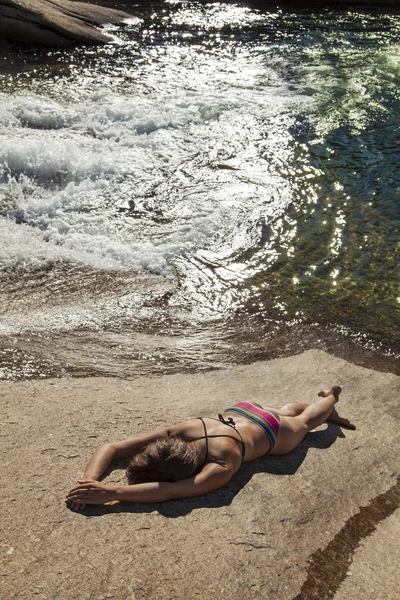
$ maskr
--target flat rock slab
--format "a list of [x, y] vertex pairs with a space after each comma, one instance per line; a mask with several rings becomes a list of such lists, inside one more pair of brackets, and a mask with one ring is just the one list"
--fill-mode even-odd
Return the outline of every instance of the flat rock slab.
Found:
[[[1, 598], [24, 600], [103, 600], [220, 599], [233, 600], [271, 598], [278, 600], [341, 598], [346, 598], [345, 585], [375, 559], [374, 577], [384, 577], [389, 559], [375, 546], [381, 536], [390, 536], [391, 514], [396, 518], [397, 496], [393, 493], [399, 473], [399, 377], [358, 367], [320, 351], [308, 351], [301, 355], [201, 374], [145, 377], [128, 380], [102, 378], [34, 381], [0, 385], [2, 434], [1, 457], [2, 518], [0, 536], [2, 552]], [[279, 407], [290, 401], [314, 401], [318, 390], [339, 382], [345, 387], [339, 405], [341, 413], [357, 423], [357, 431], [342, 430], [330, 423], [309, 434], [297, 450], [285, 457], [265, 457], [243, 466], [227, 486], [205, 496], [150, 505], [122, 504], [87, 508], [83, 514], [66, 510], [63, 497], [81, 475], [86, 460], [97, 445], [198, 415], [213, 416], [232, 403], [251, 399], [266, 406]], [[325, 552], [339, 540], [339, 548], [328, 561], [322, 560], [310, 584], [310, 572], [319, 552]], [[124, 482], [124, 471], [118, 467], [108, 475], [108, 482]], [[324, 592], [318, 586], [333, 572], [342, 573]], [[373, 525], [366, 529], [359, 525], [368, 512]], [[360, 542], [373, 553], [354, 550]], [[392, 600], [398, 596], [388, 588], [386, 597]], [[346, 532], [346, 542], [340, 543], [342, 532]], [[335, 559], [341, 560], [342, 568], [336, 568]]]
[[77, 2], [69, 0], [0, 0], [0, 38], [6, 39], [26, 45], [38, 45], [65, 47], [83, 44], [101, 44], [109, 42], [111, 38], [97, 27], [103, 24], [120, 22], [133, 17], [126, 12], [82, 2]]

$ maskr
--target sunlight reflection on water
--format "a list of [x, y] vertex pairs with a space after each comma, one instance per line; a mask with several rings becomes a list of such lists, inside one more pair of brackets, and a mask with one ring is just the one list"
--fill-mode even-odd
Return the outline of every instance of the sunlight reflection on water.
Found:
[[121, 374], [220, 367], [230, 363], [282, 355], [317, 346], [388, 369], [400, 351], [398, 272], [399, 180], [399, 17], [394, 15], [323, 11], [319, 14], [284, 11], [270, 13], [236, 5], [169, 2], [138, 7], [140, 22], [113, 30], [118, 40], [106, 47], [46, 52], [17, 51], [0, 81], [0, 211], [3, 314], [0, 321], [2, 364], [4, 377], [62, 374]]

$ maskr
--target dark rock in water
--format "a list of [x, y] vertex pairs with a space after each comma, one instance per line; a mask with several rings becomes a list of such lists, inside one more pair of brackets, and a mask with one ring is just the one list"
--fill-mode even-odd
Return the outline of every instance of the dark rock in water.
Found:
[[0, 0], [0, 39], [6, 39], [26, 45], [40, 45], [66, 47], [83, 44], [100, 44], [109, 42], [111, 38], [97, 27], [103, 24], [120, 22], [132, 16], [121, 11], [101, 6], [68, 0]]

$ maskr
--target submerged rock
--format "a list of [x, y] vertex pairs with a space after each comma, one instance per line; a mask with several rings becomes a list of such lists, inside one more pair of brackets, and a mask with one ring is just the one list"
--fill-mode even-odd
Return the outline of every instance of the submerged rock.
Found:
[[66, 47], [83, 44], [100, 44], [110, 42], [110, 37], [98, 28], [101, 24], [120, 22], [132, 16], [122, 11], [92, 4], [67, 0], [0, 0], [0, 38], [10, 40], [22, 44]]

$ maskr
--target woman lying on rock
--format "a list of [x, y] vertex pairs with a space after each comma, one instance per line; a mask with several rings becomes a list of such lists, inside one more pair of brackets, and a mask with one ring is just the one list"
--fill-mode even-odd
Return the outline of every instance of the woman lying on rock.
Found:
[[[74, 510], [81, 510], [88, 504], [103, 504], [114, 500], [147, 503], [201, 495], [219, 488], [228, 482], [242, 464], [267, 454], [280, 455], [288, 453], [298, 446], [308, 432], [328, 420], [352, 429], [356, 427], [347, 419], [340, 417], [334, 407], [338, 401], [341, 389], [338, 385], [327, 391], [319, 392], [320, 400], [313, 404], [291, 403], [279, 410], [263, 409], [260, 405], [249, 402], [241, 402], [225, 410], [218, 418], [197, 418], [119, 442], [106, 444], [97, 449], [88, 462], [82, 480], [67, 494], [67, 505]], [[105, 485], [97, 481], [113, 460], [130, 457], [127, 474], [130, 485]]]

